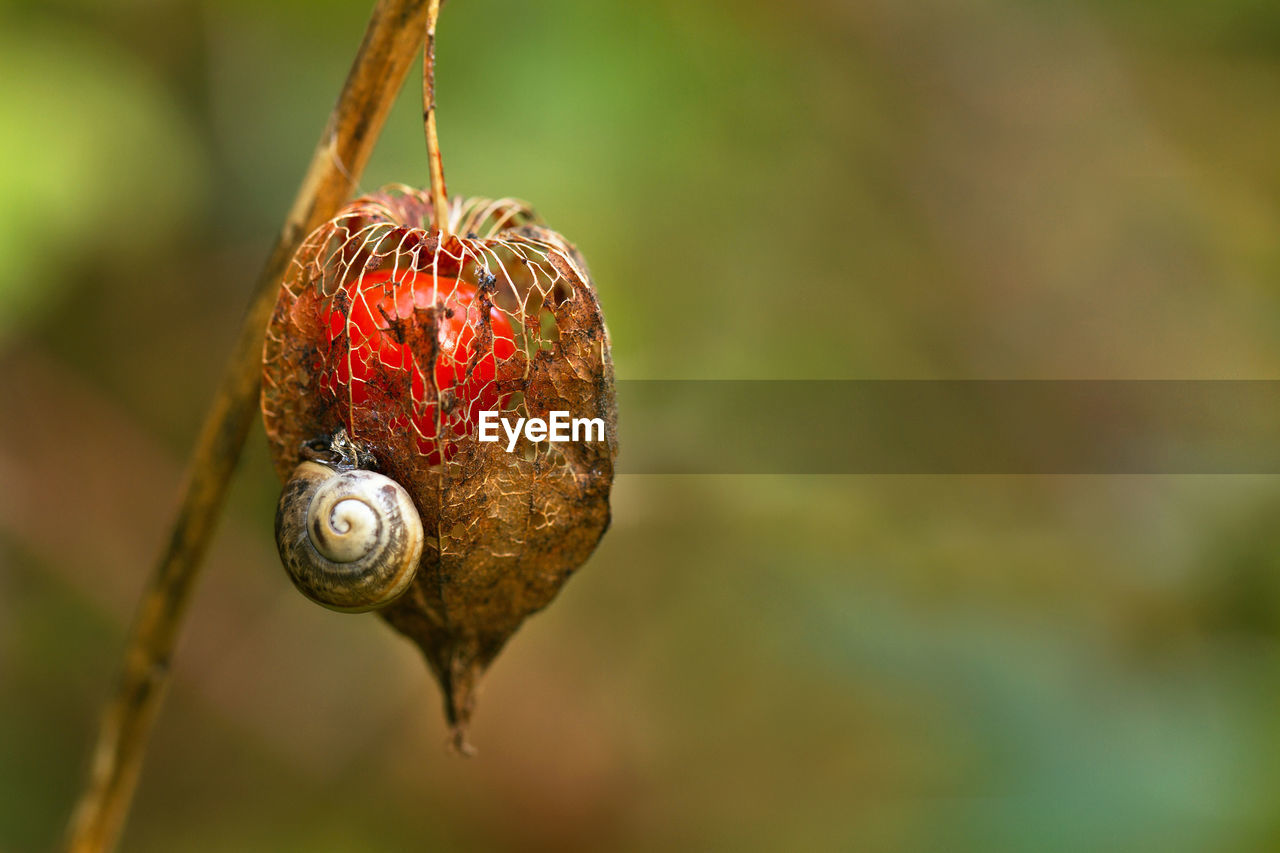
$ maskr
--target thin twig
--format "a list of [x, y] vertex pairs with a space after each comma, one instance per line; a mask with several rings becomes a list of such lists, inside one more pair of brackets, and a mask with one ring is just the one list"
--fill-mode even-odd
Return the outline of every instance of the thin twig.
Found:
[[430, 188], [434, 211], [435, 227], [444, 235], [449, 234], [448, 209], [448, 199], [439, 144], [436, 119], [435, 86], [435, 51], [436, 25], [442, 0], [428, 0], [427, 25], [423, 59], [423, 109], [430, 175]]
[[113, 849], [122, 830], [137, 781], [149, 732], [156, 719], [167, 683], [173, 647], [232, 474], [258, 406], [263, 338], [282, 275], [304, 236], [332, 216], [351, 195], [420, 44], [426, 21], [427, 0], [379, 0], [351, 69], [284, 226], [259, 277], [254, 298], [190, 460], [185, 488], [169, 541], [145, 589], [131, 631], [118, 691], [104, 711], [87, 781], [69, 824], [66, 849], [72, 853], [99, 853]]

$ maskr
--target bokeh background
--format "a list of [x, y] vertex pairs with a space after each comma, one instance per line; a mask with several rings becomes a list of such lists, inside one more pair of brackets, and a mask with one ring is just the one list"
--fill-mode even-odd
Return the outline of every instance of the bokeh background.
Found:
[[[487, 676], [474, 729], [475, 760], [449, 755], [436, 689], [413, 648], [377, 620], [323, 612], [293, 592], [275, 558], [270, 528], [277, 489], [256, 427], [193, 609], [122, 849], [135, 851], [674, 850], [1271, 850], [1280, 836], [1280, 484], [1274, 477], [621, 477], [612, 531], [551, 609], [530, 619]], [[586, 252], [600, 287], [620, 378], [1277, 378], [1280, 367], [1280, 6], [1268, 0], [919, 0], [656, 0], [450, 0], [441, 21], [439, 109], [449, 185], [456, 193], [524, 196]], [[366, 0], [7, 0], [0, 10], [0, 851], [45, 850], [56, 843], [80, 781], [137, 593], [166, 533], [183, 466], [261, 264], [353, 55], [371, 4]], [[427, 181], [416, 87], [411, 78], [361, 185]], [[799, 425], [776, 411], [780, 440]]]

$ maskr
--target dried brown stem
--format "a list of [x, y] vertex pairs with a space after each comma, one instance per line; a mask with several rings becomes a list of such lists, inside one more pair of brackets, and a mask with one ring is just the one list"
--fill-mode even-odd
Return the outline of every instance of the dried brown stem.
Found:
[[440, 0], [429, 0], [428, 5], [426, 34], [423, 59], [423, 109], [430, 175], [430, 186], [435, 224], [442, 234], [449, 234], [447, 187], [445, 182], [437, 129], [435, 94], [435, 49], [436, 25], [441, 4]]
[[69, 824], [66, 849], [72, 853], [96, 853], [113, 849], [122, 830], [137, 781], [149, 732], [156, 718], [168, 679], [173, 647], [233, 471], [258, 405], [263, 337], [283, 272], [305, 235], [333, 216], [351, 195], [421, 42], [427, 15], [427, 0], [379, 0], [351, 69], [284, 226], [257, 281], [256, 293], [190, 460], [185, 487], [170, 539], [145, 589], [131, 631], [118, 691], [104, 711], [87, 781]]

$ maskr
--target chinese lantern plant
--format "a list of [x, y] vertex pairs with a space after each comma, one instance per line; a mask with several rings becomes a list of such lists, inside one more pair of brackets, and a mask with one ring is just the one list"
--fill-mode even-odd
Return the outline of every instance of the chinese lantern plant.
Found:
[[[273, 463], [285, 486], [275, 524], [281, 557], [297, 587], [321, 604], [344, 611], [372, 610], [419, 645], [443, 690], [445, 709], [458, 747], [463, 749], [478, 678], [525, 618], [548, 604], [570, 574], [588, 558], [609, 523], [616, 415], [608, 336], [586, 263], [570, 242], [543, 225], [528, 206], [512, 200], [446, 200], [434, 134], [432, 36], [429, 29], [426, 89], [432, 192], [395, 187], [357, 199], [304, 240], [283, 282], [265, 340], [262, 407]], [[477, 424], [484, 410], [508, 417], [546, 418], [555, 410], [606, 424], [604, 440], [560, 443], [480, 442]]]
[[[477, 679], [524, 617], [547, 604], [570, 573], [588, 557], [607, 525], [615, 446], [613, 386], [608, 340], [585, 262], [572, 246], [516, 201], [446, 201], [434, 116], [434, 36], [440, 0], [378, 0], [351, 68], [275, 245], [194, 451], [179, 510], [140, 601], [117, 686], [102, 716], [86, 779], [67, 828], [67, 851], [112, 850], [125, 823], [148, 738], [171, 672], [175, 643], [245, 434], [262, 367], [262, 408], [274, 464], [286, 484], [277, 516], [277, 537], [283, 561], [300, 588], [330, 608], [375, 611], [418, 644], [443, 688], [456, 746], [463, 747]], [[425, 23], [424, 106], [431, 171], [431, 195], [403, 188], [376, 193], [339, 208], [361, 174], [422, 36]], [[502, 444], [477, 442], [475, 416], [489, 408], [534, 418], [562, 409], [606, 423], [604, 440], [586, 444], [528, 445], [509, 455]], [[257, 346], [262, 322], [274, 306], [264, 350]], [[278, 290], [284, 260], [307, 232]]]

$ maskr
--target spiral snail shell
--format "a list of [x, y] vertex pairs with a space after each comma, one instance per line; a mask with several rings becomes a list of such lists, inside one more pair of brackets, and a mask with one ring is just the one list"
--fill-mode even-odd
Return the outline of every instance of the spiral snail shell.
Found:
[[282, 494], [276, 516], [276, 540], [282, 561], [295, 586], [311, 600], [337, 611], [356, 612], [377, 609], [395, 600], [409, 585], [417, 571], [423, 548], [423, 527], [417, 509], [407, 491], [392, 479], [370, 470], [337, 468], [320, 461], [304, 460], [295, 469]]

